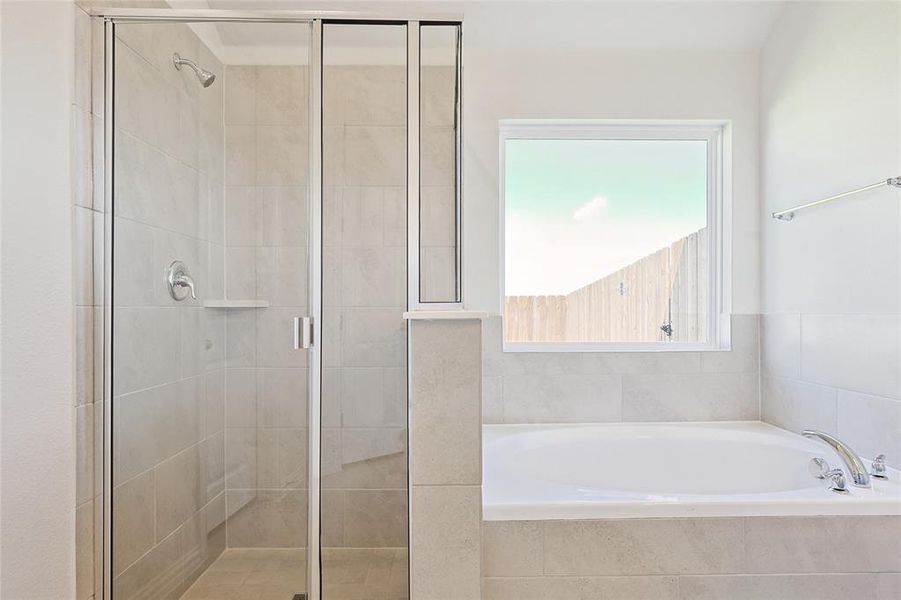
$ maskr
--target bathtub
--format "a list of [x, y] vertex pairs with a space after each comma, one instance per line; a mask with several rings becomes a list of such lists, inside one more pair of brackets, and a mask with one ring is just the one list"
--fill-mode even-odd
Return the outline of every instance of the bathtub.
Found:
[[[483, 519], [488, 520], [534, 520], [663, 517], [706, 517], [824, 515], [901, 515], [901, 472], [890, 470], [888, 480], [872, 479], [871, 489], [854, 487], [840, 458], [826, 445], [760, 422], [726, 422], [722, 423], [630, 423], [571, 425], [487, 425], [483, 427]], [[824, 483], [808, 474], [808, 461], [814, 457], [823, 457], [833, 466], [845, 470], [849, 493], [843, 495], [826, 489]]]

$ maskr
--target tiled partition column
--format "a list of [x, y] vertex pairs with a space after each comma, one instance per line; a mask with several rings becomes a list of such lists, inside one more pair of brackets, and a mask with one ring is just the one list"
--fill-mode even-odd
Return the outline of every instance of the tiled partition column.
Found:
[[412, 321], [411, 352], [412, 395], [411, 400], [411, 446], [410, 450], [412, 497], [411, 532], [411, 597], [417, 600], [464, 600], [480, 598], [481, 450], [481, 321], [480, 320]]

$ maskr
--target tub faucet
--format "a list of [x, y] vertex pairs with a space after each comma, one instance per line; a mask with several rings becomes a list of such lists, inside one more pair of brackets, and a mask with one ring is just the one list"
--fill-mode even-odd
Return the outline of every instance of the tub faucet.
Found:
[[805, 430], [801, 432], [804, 437], [818, 439], [832, 447], [845, 464], [851, 476], [852, 481], [855, 486], [862, 487], [870, 487], [870, 477], [868, 472], [859, 456], [846, 444], [834, 437], [822, 432], [814, 430]]

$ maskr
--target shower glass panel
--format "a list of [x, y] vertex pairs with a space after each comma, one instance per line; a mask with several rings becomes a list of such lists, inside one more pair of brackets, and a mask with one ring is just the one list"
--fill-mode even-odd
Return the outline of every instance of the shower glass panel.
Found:
[[[308, 282], [309, 226], [309, 53], [311, 26], [307, 23], [133, 23], [114, 25], [113, 117], [112, 374], [112, 459], [111, 563], [113, 600], [136, 598], [290, 598], [307, 590], [307, 427], [310, 352], [294, 349], [292, 319], [309, 315], [311, 287]], [[175, 53], [189, 62], [174, 63]]]
[[461, 83], [459, 64], [460, 48], [460, 25], [427, 25], [420, 27], [420, 141], [419, 301], [423, 303], [458, 303], [461, 297], [460, 254], [460, 113]]
[[407, 335], [403, 314], [406, 304], [407, 227], [406, 176], [407, 114], [406, 25], [373, 25], [323, 24], [323, 295], [321, 477], [322, 596], [328, 600], [408, 597], [407, 442]]

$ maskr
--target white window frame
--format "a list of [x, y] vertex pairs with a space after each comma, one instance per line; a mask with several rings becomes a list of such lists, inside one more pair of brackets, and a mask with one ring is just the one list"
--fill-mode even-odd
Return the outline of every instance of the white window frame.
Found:
[[731, 349], [731, 247], [732, 189], [731, 122], [723, 120], [510, 120], [499, 120], [499, 268], [500, 314], [505, 317], [505, 176], [505, 150], [507, 140], [526, 139], [577, 140], [581, 139], [620, 140], [705, 140], [708, 144], [707, 218], [709, 267], [708, 280], [708, 340], [704, 342], [503, 342], [504, 352], [644, 352], [723, 351]]

